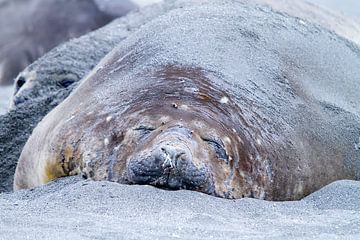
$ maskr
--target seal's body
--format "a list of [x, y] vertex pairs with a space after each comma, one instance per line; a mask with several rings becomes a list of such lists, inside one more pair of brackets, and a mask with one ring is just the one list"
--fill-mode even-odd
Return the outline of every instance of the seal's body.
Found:
[[350, 16], [346, 16], [342, 14], [340, 10], [336, 11], [332, 11], [327, 8], [318, 6], [310, 1], [298, 0], [240, 0], [249, 4], [264, 4], [269, 6], [275, 10], [281, 12], [288, 14], [295, 17], [298, 17], [301, 24], [307, 24], [307, 22], [311, 22], [318, 25], [335, 32], [339, 35], [348, 39], [360, 45], [360, 22]]
[[78, 37], [87, 32], [91, 31], [104, 25], [113, 19], [135, 8], [129, 1], [117, 1], [120, 3], [114, 4], [116, 8], [111, 12], [105, 12], [106, 3], [98, 5], [92, 0], [5, 0], [0, 3], [0, 27], [1, 31], [0, 42], [0, 85], [7, 85], [12, 84], [14, 77], [28, 65], [57, 45], [71, 38]]
[[67, 99], [46, 116], [34, 131], [24, 148], [17, 167], [14, 184], [15, 189], [35, 187], [59, 177], [78, 174], [97, 180], [107, 180], [130, 184], [148, 184], [170, 189], [189, 189], [227, 198], [252, 197], [271, 200], [287, 200], [298, 199], [337, 179], [357, 179], [360, 175], [360, 153], [355, 147], [360, 135], [360, 108], [358, 102], [360, 90], [360, 50], [354, 45], [325, 30], [309, 25], [300, 24], [296, 19], [275, 13], [266, 9], [231, 2], [208, 4], [174, 10], [149, 24], [123, 42], [106, 57], [99, 64]]

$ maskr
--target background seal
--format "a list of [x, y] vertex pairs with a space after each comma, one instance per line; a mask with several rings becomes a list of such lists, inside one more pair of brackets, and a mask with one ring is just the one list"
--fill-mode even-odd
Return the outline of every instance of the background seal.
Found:
[[[136, 5], [127, 0], [115, 1], [110, 2], [105, 1], [99, 6], [96, 1], [90, 0], [13, 0], [5, 0], [0, 3], [0, 28], [1, 32], [0, 41], [0, 85], [11, 85], [19, 72], [50, 50], [56, 46], [72, 38], [78, 37], [86, 33], [103, 26], [117, 17], [123, 16], [130, 11], [136, 9]], [[18, 81], [17, 83], [20, 87], [25, 81]]]

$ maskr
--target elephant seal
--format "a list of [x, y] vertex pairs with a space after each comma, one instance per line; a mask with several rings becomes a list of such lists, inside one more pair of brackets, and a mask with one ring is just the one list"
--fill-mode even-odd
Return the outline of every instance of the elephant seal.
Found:
[[123, 15], [129, 11], [135, 9], [136, 5], [127, 0], [123, 1], [111, 1], [112, 12], [107, 12], [107, 7], [110, 3], [105, 2], [101, 5], [97, 5], [96, 0], [5, 0], [0, 3], [0, 28], [1, 32], [0, 41], [0, 85], [9, 85], [13, 83], [16, 75], [26, 67], [52, 48], [65, 41], [71, 38], [78, 37], [83, 34], [98, 28], [106, 24], [115, 18]]
[[360, 91], [360, 49], [355, 45], [324, 29], [311, 25], [300, 24], [297, 19], [274, 12], [267, 8], [248, 6], [232, 1], [210, 3], [174, 10], [145, 25], [106, 56], [67, 98], [44, 118], [34, 130], [23, 150], [18, 163], [14, 180], [14, 189], [33, 188], [60, 177], [78, 174], [96, 180], [106, 180], [129, 184], [148, 184], [168, 189], [190, 189], [225, 198], [251, 197], [270, 200], [292, 200], [299, 199], [337, 179], [358, 179], [360, 175], [360, 152], [356, 147], [360, 134], [360, 107], [358, 103]]

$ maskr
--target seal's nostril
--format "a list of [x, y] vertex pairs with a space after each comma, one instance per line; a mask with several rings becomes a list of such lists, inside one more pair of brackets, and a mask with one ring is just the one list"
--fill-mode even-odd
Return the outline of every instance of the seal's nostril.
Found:
[[18, 105], [26, 101], [28, 99], [22, 96], [15, 96], [13, 102], [14, 100], [14, 104], [17, 105]]
[[180, 151], [183, 152], [183, 151], [175, 147], [169, 145], [165, 145], [167, 146], [161, 147], [161, 149], [165, 154], [167, 156], [172, 159], [177, 158], [178, 154], [179, 156]]
[[182, 158], [185, 154], [185, 153], [186, 152], [182, 151], [180, 152], [176, 155], [176, 159]]
[[165, 170], [168, 169], [173, 169], [174, 167], [174, 165], [173, 165], [171, 160], [170, 159], [166, 159], [162, 165], [162, 166]]
[[162, 164], [162, 168], [163, 168], [165, 172], [171, 171], [173, 169], [177, 168], [188, 160], [189, 160], [189, 156], [187, 155], [185, 150], [181, 147], [170, 145], [165, 145], [159, 149], [164, 153], [164, 160]]

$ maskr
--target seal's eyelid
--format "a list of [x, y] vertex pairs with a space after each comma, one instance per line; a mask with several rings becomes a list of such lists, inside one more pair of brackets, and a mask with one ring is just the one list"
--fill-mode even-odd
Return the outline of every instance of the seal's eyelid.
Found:
[[74, 79], [70, 79], [67, 78], [63, 79], [57, 83], [58, 85], [64, 88], [66, 88], [74, 83], [75, 81]]
[[146, 138], [151, 132], [155, 130], [155, 128], [144, 126], [140, 126], [138, 127], [137, 127], [133, 129], [134, 131], [138, 132], [138, 136], [139, 140], [142, 140]]
[[228, 155], [226, 153], [226, 149], [225, 151], [224, 146], [221, 141], [217, 141], [212, 139], [202, 138], [203, 142], [204, 141], [213, 147], [216, 153], [220, 159], [224, 159], [224, 160], [228, 161]]
[[155, 130], [155, 128], [146, 126], [140, 126], [136, 128], [133, 129], [136, 131], [140, 131], [141, 134], [144, 135], [148, 134], [153, 131]]
[[138, 127], [133, 130], [140, 131], [152, 131], [156, 129], [154, 127], [150, 127], [141, 125], [141, 126]]

